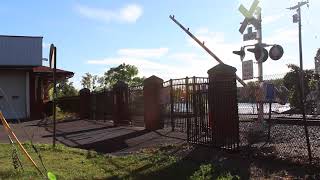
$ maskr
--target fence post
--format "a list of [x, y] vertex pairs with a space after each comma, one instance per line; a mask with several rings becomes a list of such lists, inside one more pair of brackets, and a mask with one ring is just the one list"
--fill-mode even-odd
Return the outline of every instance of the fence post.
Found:
[[163, 81], [162, 79], [155, 76], [152, 76], [144, 80], [143, 94], [144, 98], [144, 116], [145, 126], [147, 130], [155, 130], [160, 129], [163, 123], [161, 123], [161, 111], [160, 96], [160, 92], [163, 86]]
[[198, 112], [197, 97], [196, 82], [196, 78], [197, 77], [193, 76], [192, 81], [192, 107], [194, 120], [191, 122], [196, 125], [191, 127], [196, 127], [192, 129], [191, 130], [191, 135], [193, 140], [191, 141], [193, 141], [197, 138], [198, 134], [197, 129], [198, 129], [197, 125], [198, 119]]
[[115, 125], [128, 124], [129, 122], [129, 116], [128, 97], [128, 85], [125, 83], [121, 81], [118, 81], [113, 87], [113, 120], [115, 124]]
[[208, 98], [209, 108], [209, 122], [212, 129], [212, 136], [214, 140], [214, 144], [213, 145], [218, 147], [233, 150], [237, 150], [239, 143], [239, 122], [238, 111], [237, 96], [236, 73], [236, 68], [224, 64], [220, 64], [208, 70], [209, 80]]
[[170, 118], [172, 131], [174, 131], [175, 127], [174, 116], [173, 118], [174, 110], [174, 104], [173, 104], [174, 102], [173, 97], [174, 99], [173, 90], [173, 81], [174, 80], [170, 79]]
[[185, 98], [186, 103], [186, 107], [187, 121], [187, 139], [189, 139], [190, 129], [190, 124], [189, 109], [189, 79], [187, 76], [185, 80], [186, 90], [186, 100]]
[[95, 93], [91, 93], [91, 108], [90, 106], [91, 110], [91, 116], [92, 120], [97, 120], [97, 115], [96, 117], [97, 113], [97, 94]]
[[90, 94], [90, 90], [86, 88], [79, 90], [80, 98], [80, 106], [79, 108], [80, 112], [79, 112], [81, 120], [82, 119], [86, 119], [90, 117], [90, 110], [91, 110], [90, 108], [91, 104], [90, 99], [91, 95]]

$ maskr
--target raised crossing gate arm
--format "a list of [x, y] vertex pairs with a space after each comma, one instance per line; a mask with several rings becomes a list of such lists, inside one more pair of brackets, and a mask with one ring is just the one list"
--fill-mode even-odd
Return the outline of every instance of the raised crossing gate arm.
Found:
[[[217, 61], [221, 64], [224, 64], [221, 59], [214, 54], [209, 48], [204, 45], [204, 42], [202, 42], [192, 34], [189, 30], [190, 29], [187, 29], [180, 23], [175, 19], [174, 15], [170, 15], [169, 18], [174, 22], [185, 32], [194, 40], [210, 55]], [[246, 83], [238, 76], [236, 76], [237, 79], [239, 83], [240, 83], [244, 86], [246, 86]]]

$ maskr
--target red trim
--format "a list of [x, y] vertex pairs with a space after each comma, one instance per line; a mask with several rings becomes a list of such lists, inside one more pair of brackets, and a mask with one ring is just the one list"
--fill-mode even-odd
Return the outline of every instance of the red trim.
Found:
[[[53, 73], [53, 69], [49, 67], [43, 66], [36, 66], [38, 67], [33, 67], [32, 70], [34, 73]], [[59, 69], [57, 69], [56, 72], [60, 74], [64, 74], [68, 76], [71, 75], [73, 76], [74, 74], [73, 72]]]

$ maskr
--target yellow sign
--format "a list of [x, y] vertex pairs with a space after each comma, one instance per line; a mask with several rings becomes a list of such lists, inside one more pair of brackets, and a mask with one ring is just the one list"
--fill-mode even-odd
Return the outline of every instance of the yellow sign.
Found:
[[[251, 4], [250, 10], [248, 10], [242, 5], [240, 5], [239, 10], [246, 18], [251, 19], [253, 17], [254, 13], [257, 9], [258, 7], [259, 1], [260, 0], [255, 0], [252, 5]], [[261, 13], [261, 8], [258, 9]]]

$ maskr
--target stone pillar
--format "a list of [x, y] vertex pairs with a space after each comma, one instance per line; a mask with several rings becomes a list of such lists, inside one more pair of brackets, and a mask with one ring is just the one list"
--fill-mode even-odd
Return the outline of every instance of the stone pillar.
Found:
[[119, 81], [113, 86], [113, 120], [115, 125], [128, 124], [129, 124], [130, 117], [129, 116], [129, 105], [128, 86], [125, 82]]
[[91, 101], [90, 102], [91, 97], [90, 90], [86, 88], [79, 90], [80, 98], [80, 109], [79, 107], [80, 111], [79, 114], [81, 119], [86, 119], [90, 117]]
[[209, 124], [212, 130], [213, 142], [215, 146], [227, 149], [235, 150], [239, 145], [239, 125], [238, 108], [237, 95], [236, 72], [236, 68], [224, 64], [220, 64], [208, 70], [209, 80], [208, 98], [209, 108]]
[[156, 130], [162, 128], [163, 128], [163, 123], [161, 123], [161, 111], [160, 96], [160, 92], [163, 86], [163, 81], [162, 79], [155, 76], [152, 76], [144, 80], [144, 86], [143, 90], [144, 100], [144, 116], [145, 126], [147, 130]]

